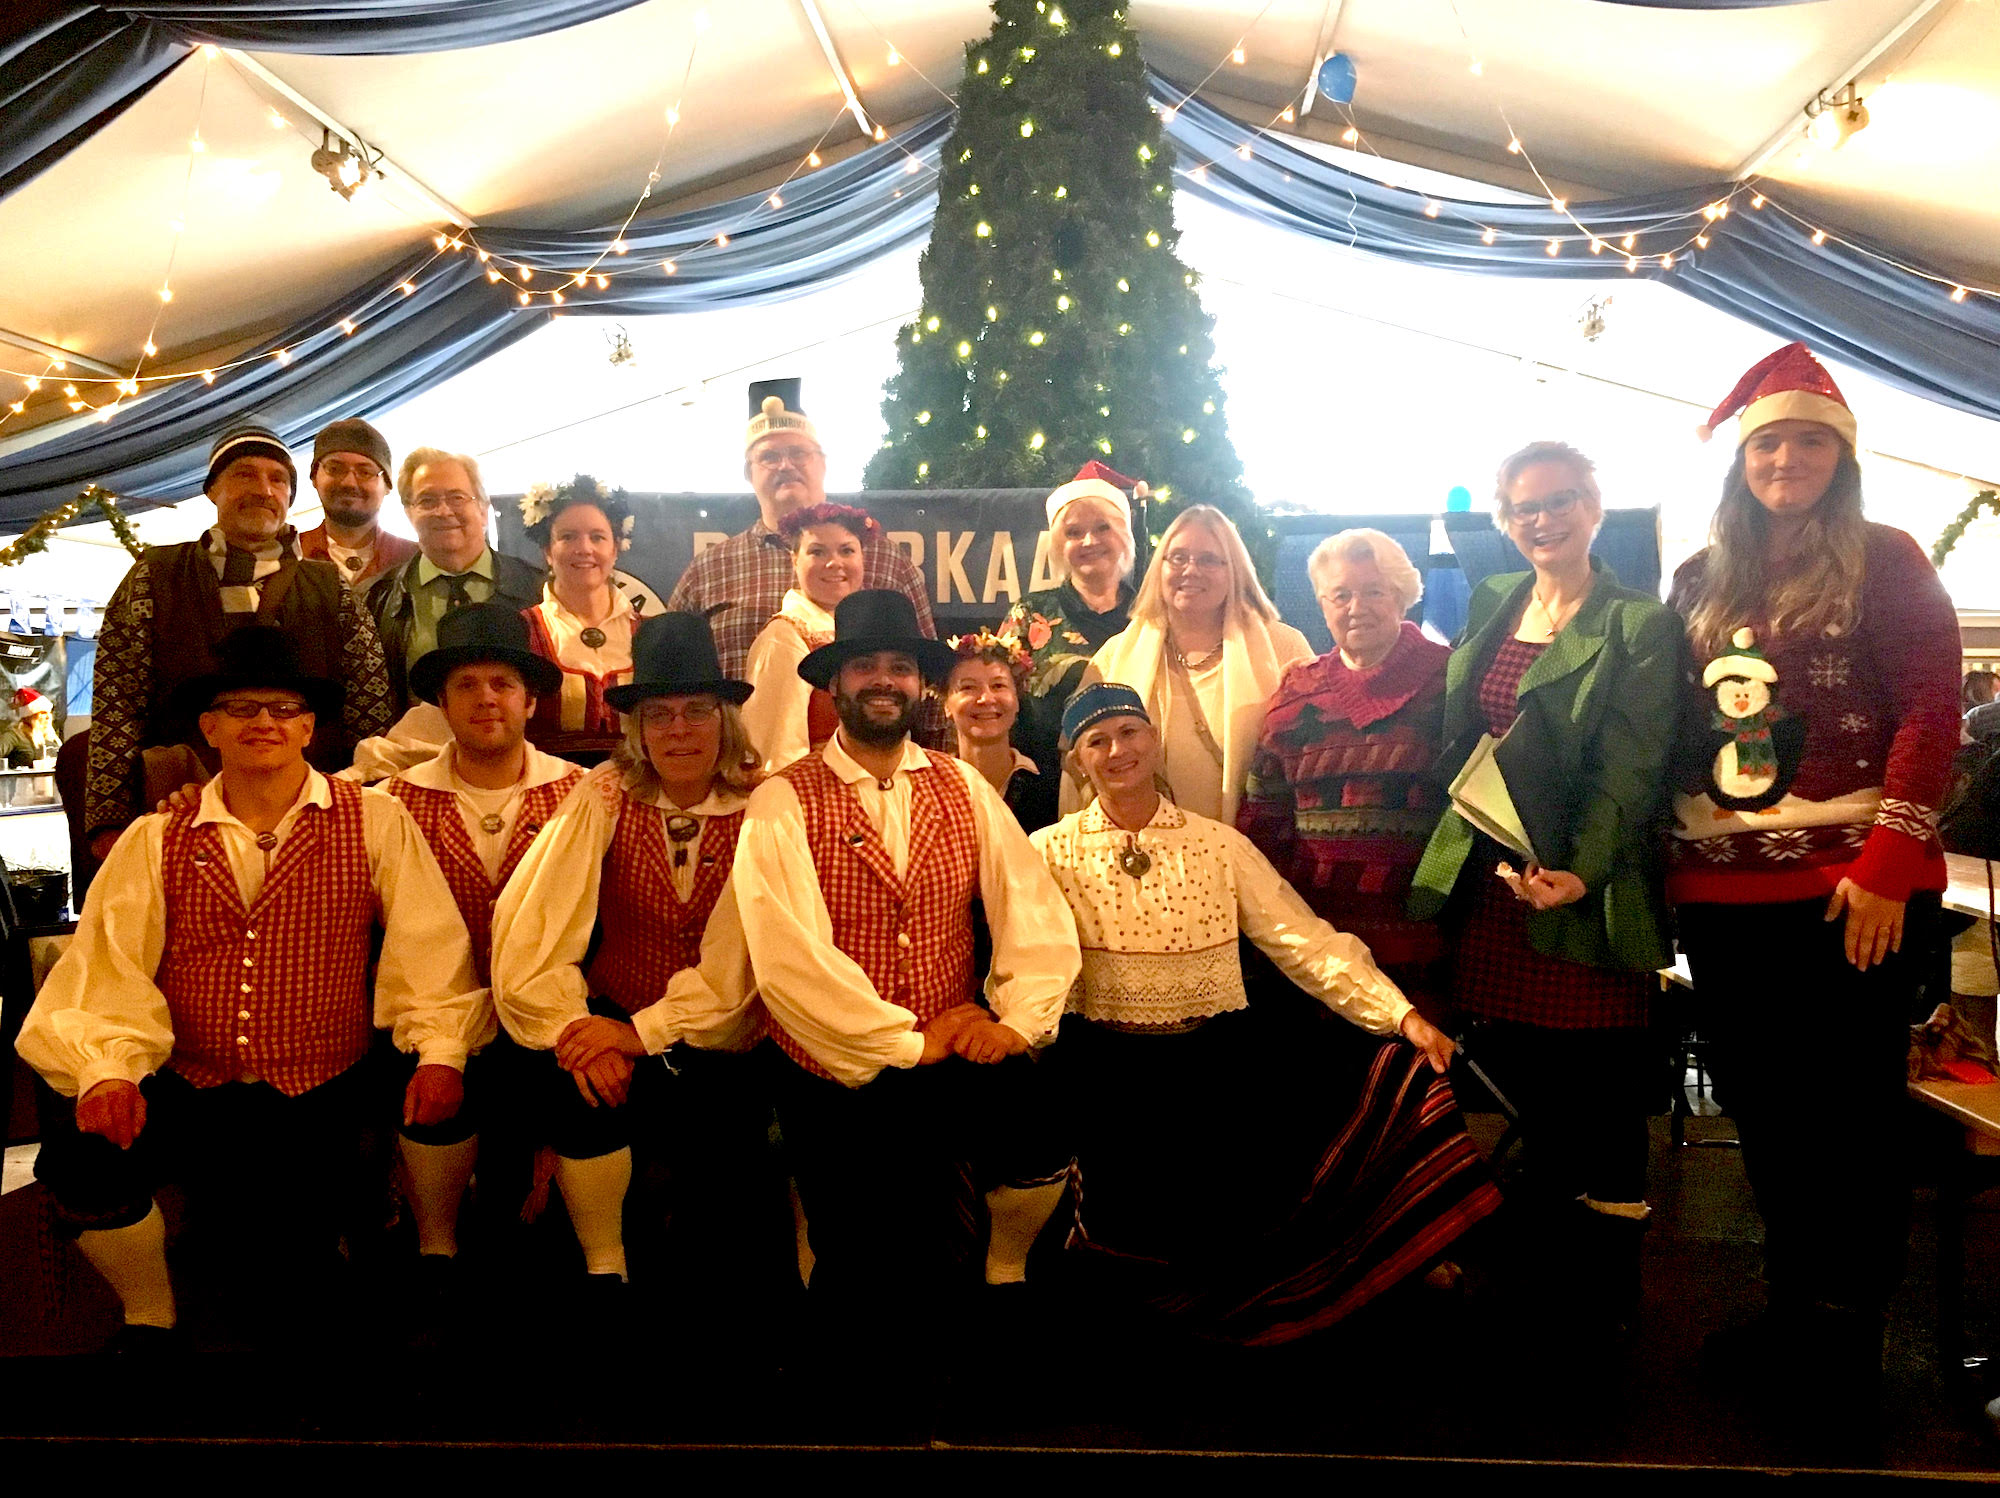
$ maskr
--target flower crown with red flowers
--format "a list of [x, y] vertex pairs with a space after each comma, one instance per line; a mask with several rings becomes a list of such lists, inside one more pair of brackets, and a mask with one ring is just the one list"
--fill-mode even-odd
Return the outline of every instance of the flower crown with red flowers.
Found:
[[975, 632], [951, 637], [946, 644], [962, 661], [985, 660], [1007, 666], [1017, 679], [1024, 678], [1032, 667], [1032, 656], [1016, 635], [983, 628]]
[[852, 506], [827, 502], [792, 511], [780, 519], [777, 529], [780, 536], [789, 543], [795, 543], [804, 529], [824, 525], [839, 525], [865, 540], [877, 539], [881, 534], [880, 524], [865, 510]]

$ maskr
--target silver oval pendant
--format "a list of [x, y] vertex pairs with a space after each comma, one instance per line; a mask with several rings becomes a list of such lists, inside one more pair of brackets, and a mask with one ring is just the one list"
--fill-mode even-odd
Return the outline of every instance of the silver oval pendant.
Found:
[[489, 813], [482, 816], [479, 825], [484, 833], [491, 835], [499, 833], [503, 826], [503, 819], [499, 814]]
[[1153, 863], [1150, 855], [1136, 845], [1136, 841], [1128, 840], [1127, 844], [1117, 855], [1121, 869], [1136, 880], [1141, 879], [1150, 869]]
[[589, 626], [582, 630], [579, 637], [584, 647], [595, 650], [605, 644], [606, 636], [603, 630], [595, 626]]

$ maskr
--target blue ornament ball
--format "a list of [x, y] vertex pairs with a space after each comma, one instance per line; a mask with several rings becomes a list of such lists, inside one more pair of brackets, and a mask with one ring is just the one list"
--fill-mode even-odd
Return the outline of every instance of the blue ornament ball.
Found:
[[1461, 485], [1455, 485], [1447, 493], [1447, 511], [1455, 513], [1469, 512], [1471, 508], [1472, 496], [1468, 487]]
[[1335, 103], [1348, 104], [1354, 100], [1358, 73], [1353, 59], [1345, 53], [1335, 53], [1326, 58], [1319, 69], [1318, 82], [1319, 91]]

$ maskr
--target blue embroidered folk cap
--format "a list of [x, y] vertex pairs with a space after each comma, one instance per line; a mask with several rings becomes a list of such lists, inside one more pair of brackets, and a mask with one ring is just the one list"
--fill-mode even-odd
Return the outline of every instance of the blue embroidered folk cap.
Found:
[[1123, 715], [1135, 716], [1149, 723], [1150, 718], [1142, 698], [1132, 687], [1120, 683], [1100, 682], [1085, 687], [1072, 698], [1064, 710], [1061, 727], [1063, 739], [1070, 744], [1092, 724], [1104, 718]]

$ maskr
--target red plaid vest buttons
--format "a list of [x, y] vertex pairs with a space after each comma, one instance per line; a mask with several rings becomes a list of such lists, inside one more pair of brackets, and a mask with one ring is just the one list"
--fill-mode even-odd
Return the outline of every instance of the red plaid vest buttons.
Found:
[[167, 1002], [175, 1039], [168, 1065], [199, 1087], [217, 1086], [249, 1072], [294, 1097], [344, 1072], [365, 1055], [373, 1033], [369, 964], [376, 908], [358, 787], [332, 780], [332, 806], [304, 808], [274, 859], [256, 900], [245, 909], [217, 826], [194, 826], [192, 809], [172, 815], [162, 845], [167, 934], [157, 980]]
[[[910, 848], [904, 874], [898, 879], [883, 842], [851, 788], [826, 768], [822, 752], [816, 751], [781, 771], [797, 792], [818, 880], [833, 928], [833, 945], [856, 960], [880, 997], [910, 1011], [921, 1024], [973, 996], [971, 904], [978, 896], [978, 839], [970, 795], [953, 758], [927, 750], [928, 768], [912, 774]], [[817, 1075], [829, 1076], [780, 1025], [773, 1036], [791, 1058]]]
[[498, 881], [489, 881], [483, 863], [473, 845], [455, 793], [416, 785], [400, 777], [386, 781], [386, 789], [404, 803], [440, 866], [468, 932], [477, 976], [482, 985], [490, 985], [493, 913], [498, 896], [542, 826], [548, 822], [583, 772], [574, 768], [557, 780], [530, 787], [523, 793], [521, 808], [505, 851]]
[[743, 817], [742, 810], [707, 818], [702, 829], [695, 877], [689, 900], [683, 904], [676, 891], [662, 813], [657, 807], [623, 796], [616, 827], [603, 863], [599, 902], [599, 943], [586, 977], [592, 992], [606, 995], [630, 1014], [662, 999], [672, 974], [698, 964], [703, 933], [731, 870]]

